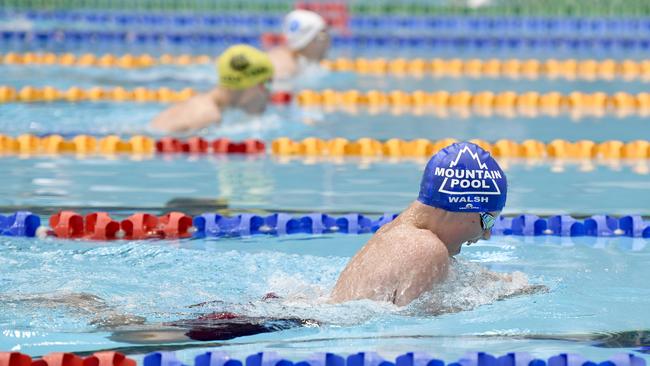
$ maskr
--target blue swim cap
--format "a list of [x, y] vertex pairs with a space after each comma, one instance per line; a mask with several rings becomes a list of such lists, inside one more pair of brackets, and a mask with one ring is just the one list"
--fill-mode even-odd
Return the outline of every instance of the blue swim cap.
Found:
[[469, 142], [460, 142], [448, 146], [437, 153], [430, 159], [426, 167], [422, 178], [418, 200], [422, 203], [431, 206], [454, 212], [478, 212], [501, 211], [505, 205], [507, 193], [507, 182], [505, 174], [489, 153], [477, 145]]

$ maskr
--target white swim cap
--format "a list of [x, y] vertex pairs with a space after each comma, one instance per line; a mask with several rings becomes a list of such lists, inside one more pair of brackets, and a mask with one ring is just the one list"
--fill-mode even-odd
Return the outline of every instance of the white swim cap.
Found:
[[288, 14], [285, 18], [283, 26], [283, 31], [287, 41], [287, 45], [293, 50], [298, 50], [304, 48], [307, 44], [313, 40], [318, 33], [326, 29], [326, 22], [320, 15], [314, 12], [306, 10], [294, 10]]

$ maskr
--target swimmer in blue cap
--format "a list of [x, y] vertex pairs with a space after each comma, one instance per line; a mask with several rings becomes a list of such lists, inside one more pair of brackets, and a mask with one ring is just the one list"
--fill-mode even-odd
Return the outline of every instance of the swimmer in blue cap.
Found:
[[[340, 276], [331, 295], [332, 302], [366, 299], [391, 302], [401, 306], [406, 305], [444, 280], [447, 274], [450, 258], [460, 252], [463, 243], [472, 244], [481, 239], [489, 239], [495, 220], [505, 205], [507, 193], [507, 182], [505, 174], [489, 153], [473, 143], [462, 142], [453, 144], [441, 150], [430, 159], [423, 174], [418, 199], [392, 222], [380, 228], [368, 242], [350, 261]], [[508, 275], [501, 275], [503, 279], [508, 280]]]

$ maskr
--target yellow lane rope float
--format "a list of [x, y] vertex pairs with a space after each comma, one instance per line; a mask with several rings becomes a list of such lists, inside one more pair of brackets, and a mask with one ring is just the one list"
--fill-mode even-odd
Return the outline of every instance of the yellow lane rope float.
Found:
[[100, 138], [84, 135], [78, 135], [66, 140], [61, 135], [52, 135], [45, 137], [40, 137], [29, 134], [24, 134], [14, 138], [4, 135], [0, 135], [0, 154], [5, 155], [20, 154], [18, 155], [58, 154], [99, 155], [127, 154], [142, 155], [150, 155], [156, 153], [156, 141], [150, 137], [138, 135], [134, 136], [127, 140], [123, 140], [119, 136], [111, 135]]
[[[358, 58], [354, 59], [339, 58], [321, 61], [324, 67], [333, 71], [352, 72], [368, 75], [430, 76], [441, 77], [469, 77], [474, 78], [493, 77], [527, 78], [534, 79], [542, 77], [572, 79], [602, 79], [609, 80], [619, 78], [630, 80], [642, 79], [650, 81], [650, 60], [576, 59], [548, 59], [544, 60], [532, 59], [426, 59], [420, 58], [410, 59]], [[114, 67], [134, 69], [151, 67], [159, 65], [171, 65], [182, 66], [213, 63], [217, 59], [208, 55], [194, 55], [184, 54], [178, 55], [164, 54], [160, 56], [154, 56], [147, 54], [109, 54], [97, 55], [88, 53], [79, 55], [68, 53], [59, 54], [51, 53], [20, 53], [10, 52], [0, 56], [0, 63], [10, 65], [28, 65], [32, 64], [89, 67]]]
[[53, 53], [17, 53], [11, 52], [0, 56], [0, 63], [10, 65], [31, 65], [29, 64], [87, 67], [126, 68], [143, 68], [152, 67], [158, 65], [174, 65], [183, 66], [197, 64], [207, 64], [215, 62], [216, 58], [206, 55], [175, 55], [165, 54], [157, 57], [147, 54], [142, 54], [138, 55], [128, 54], [121, 55], [109, 54], [97, 55], [89, 53], [78, 55], [70, 53], [57, 54]]
[[619, 109], [632, 108], [650, 108], [650, 93], [645, 92], [634, 94], [623, 92], [608, 94], [601, 92], [586, 93], [577, 91], [566, 94], [555, 92], [539, 93], [534, 91], [519, 93], [508, 91], [499, 92], [485, 91], [478, 92], [462, 91], [455, 92], [443, 91], [435, 91], [431, 92], [419, 91], [408, 92], [396, 90], [386, 92], [374, 90], [364, 92], [356, 90], [336, 91], [327, 89], [322, 91], [302, 90], [296, 95], [296, 99], [299, 104], [304, 106], [321, 105], [343, 105], [348, 104], [374, 106], [420, 106], [473, 108], [513, 108], [517, 107], [546, 108], [564, 107], [579, 108], [609, 107]]
[[[645, 92], [634, 94], [623, 92], [608, 94], [601, 92], [585, 93], [576, 91], [566, 94], [555, 92], [542, 93], [534, 92], [517, 93], [512, 91], [496, 92], [486, 91], [478, 92], [460, 91], [456, 92], [442, 91], [427, 92], [423, 91], [408, 92], [397, 90], [386, 92], [373, 90], [365, 92], [356, 90], [336, 91], [327, 89], [322, 91], [304, 90], [299, 92], [296, 97], [297, 103], [303, 106], [343, 106], [347, 105], [409, 107], [430, 107], [488, 109], [527, 108], [534, 109], [598, 109], [621, 110], [650, 110], [650, 93]], [[63, 90], [48, 86], [42, 87], [25, 86], [19, 89], [8, 86], [0, 86], [0, 103], [14, 102], [95, 101], [175, 102], [184, 100], [196, 94], [195, 90], [188, 88], [176, 91], [165, 87], [154, 89], [140, 87], [133, 89], [126, 89], [122, 87], [108, 88], [95, 87], [87, 89], [73, 87]]]
[[339, 58], [335, 60], [325, 60], [321, 64], [330, 70], [352, 72], [371, 75], [381, 75], [420, 76], [431, 75], [437, 77], [466, 77], [477, 78], [490, 77], [494, 78], [501, 77], [536, 79], [540, 77], [574, 79], [611, 79], [620, 78], [631, 80], [639, 78], [650, 79], [650, 60], [624, 60], [620, 61], [609, 59], [600, 60], [590, 59], [579, 60], [573, 59], [558, 60], [554, 59], [541, 60], [533, 59], [423, 59], [406, 59], [402, 58], [388, 60], [381, 58], [371, 59], [359, 58], [355, 59]]
[[[337, 138], [326, 140], [315, 138], [309, 138], [299, 141], [292, 140], [288, 138], [280, 138], [273, 141], [271, 145], [272, 154], [286, 156], [296, 155], [309, 156], [372, 156], [395, 157], [429, 157], [446, 146], [458, 140], [452, 139], [445, 139], [434, 141], [423, 139], [419, 139], [408, 141], [394, 138], [383, 142], [375, 139], [363, 138], [353, 141], [342, 138]], [[600, 143], [588, 140], [582, 140], [573, 142], [559, 139], [546, 143], [536, 140], [526, 140], [520, 143], [512, 140], [504, 139], [491, 143], [483, 140], [475, 139], [470, 140], [490, 152], [496, 157], [519, 158], [546, 158], [589, 159], [594, 158], [617, 159], [647, 159], [650, 155], [650, 143], [646, 140], [638, 140], [626, 143], [616, 140], [605, 141]]]
[[110, 101], [119, 102], [124, 101], [147, 102], [176, 102], [185, 100], [197, 93], [191, 87], [176, 91], [165, 87], [154, 89], [140, 87], [128, 90], [122, 87], [108, 88], [95, 87], [86, 89], [77, 87], [71, 87], [65, 91], [48, 86], [42, 87], [25, 86], [19, 89], [8, 86], [0, 86], [0, 103], [15, 102], [44, 102], [65, 101], [69, 102], [92, 101]]

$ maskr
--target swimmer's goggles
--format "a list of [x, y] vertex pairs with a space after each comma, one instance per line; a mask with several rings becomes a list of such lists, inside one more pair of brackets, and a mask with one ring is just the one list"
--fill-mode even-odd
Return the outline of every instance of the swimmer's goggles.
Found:
[[481, 222], [481, 227], [483, 231], [487, 231], [492, 229], [496, 221], [496, 218], [491, 214], [487, 212], [482, 212], [478, 214], [480, 214]]

